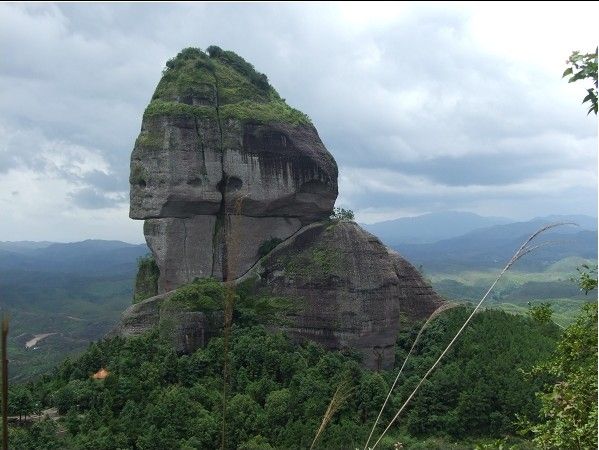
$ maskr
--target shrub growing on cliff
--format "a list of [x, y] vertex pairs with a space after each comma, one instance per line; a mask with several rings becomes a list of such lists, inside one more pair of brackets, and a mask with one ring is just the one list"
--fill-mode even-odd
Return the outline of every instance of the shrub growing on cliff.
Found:
[[[246, 326], [279, 322], [283, 313], [290, 310], [293, 306], [289, 300], [281, 297], [264, 296], [254, 292], [250, 280], [238, 285], [234, 299], [235, 306], [233, 323], [242, 326]], [[200, 311], [208, 314], [223, 310], [226, 293], [226, 288], [225, 284], [213, 278], [198, 278], [193, 282], [179, 288], [163, 304], [163, 308], [175, 310]]]
[[269, 239], [264, 241], [260, 246], [258, 250], [258, 253], [261, 258], [271, 252], [274, 248], [282, 242], [283, 241], [279, 238], [271, 238]]
[[352, 210], [346, 209], [339, 207], [335, 207], [332, 215], [330, 216], [330, 220], [335, 221], [353, 221], [354, 219], [354, 213]]
[[225, 287], [223, 283], [213, 278], [202, 278], [179, 288], [176, 291], [167, 301], [188, 310], [195, 311], [209, 312], [222, 309], [225, 295]]
[[160, 274], [159, 269], [152, 255], [148, 255], [138, 259], [138, 270], [135, 283], [134, 298], [133, 303], [137, 303], [158, 294], [158, 281]]
[[208, 47], [207, 51], [211, 58], [216, 58], [221, 60], [249, 79], [256, 86], [265, 91], [271, 88], [266, 75], [256, 71], [253, 65], [248, 62], [242, 57], [231, 51], [225, 51], [217, 46], [213, 45]]

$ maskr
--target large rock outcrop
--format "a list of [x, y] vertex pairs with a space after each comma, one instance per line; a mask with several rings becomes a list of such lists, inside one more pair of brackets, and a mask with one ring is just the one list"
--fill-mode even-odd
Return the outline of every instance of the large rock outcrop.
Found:
[[254, 280], [259, 291], [290, 298], [294, 305], [282, 327], [294, 341], [314, 340], [327, 348], [358, 350], [366, 367], [381, 369], [392, 366], [394, 359], [394, 346], [402, 317], [408, 323], [428, 317], [443, 301], [422, 278], [415, 268], [395, 252], [388, 249], [375, 237], [353, 222], [340, 221], [331, 223], [317, 223], [307, 227], [277, 247], [257, 263], [244, 278]]
[[[306, 115], [287, 106], [263, 76], [237, 55], [213, 47], [210, 56], [196, 49], [186, 49], [167, 64], [167, 68], [144, 114], [141, 131], [131, 156], [130, 197], [130, 218], [145, 219], [144, 233], [160, 270], [158, 292], [166, 292], [199, 277], [234, 278], [244, 273], [257, 260], [259, 245], [272, 238], [285, 239], [304, 225], [326, 217], [330, 214], [337, 195], [337, 167]], [[229, 255], [232, 241], [236, 247], [235, 255]]]
[[157, 295], [129, 307], [114, 334], [138, 334], [167, 321], [174, 346], [181, 352], [191, 352], [219, 330], [216, 319], [199, 311], [173, 311], [170, 297], [175, 289], [197, 278], [209, 277], [234, 282], [249, 281], [256, 293], [285, 297], [294, 304], [281, 327], [296, 341], [314, 340], [331, 349], [353, 348], [361, 353], [365, 366], [385, 369], [393, 364], [393, 348], [402, 317], [409, 322], [425, 318], [444, 301], [424, 282], [414, 267], [352, 221], [329, 220], [337, 194], [337, 167], [306, 115], [287, 106], [263, 76], [237, 55], [212, 47], [208, 55], [196, 49], [186, 49], [170, 62], [146, 111], [131, 159], [131, 218], [145, 220], [144, 233], [158, 268]]

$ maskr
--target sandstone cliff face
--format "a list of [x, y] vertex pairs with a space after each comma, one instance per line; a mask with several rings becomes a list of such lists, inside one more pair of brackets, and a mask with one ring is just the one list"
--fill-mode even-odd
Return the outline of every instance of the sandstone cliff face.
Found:
[[286, 242], [280, 245], [257, 264], [245, 277], [256, 279], [258, 288], [272, 295], [278, 295], [292, 299], [296, 307], [286, 316], [290, 323], [282, 327], [291, 338], [299, 342], [309, 339], [318, 342], [328, 349], [353, 349], [359, 351], [366, 366], [375, 369], [390, 368], [394, 361], [394, 347], [402, 316], [409, 322], [427, 318], [443, 301], [423, 280], [414, 267], [396, 253], [386, 248], [379, 239], [364, 230], [354, 222], [342, 222], [336, 223], [318, 223], [305, 228]]
[[354, 349], [361, 353], [366, 366], [377, 369], [393, 365], [395, 339], [402, 319], [408, 322], [424, 319], [444, 301], [423, 280], [413, 266], [353, 222], [328, 220], [337, 195], [337, 165], [306, 116], [286, 105], [262, 75], [236, 55], [217, 49], [207, 55], [196, 49], [186, 49], [170, 62], [144, 115], [141, 131], [131, 157], [131, 218], [145, 220], [144, 233], [159, 270], [157, 295], [130, 307], [113, 333], [126, 336], [140, 333], [158, 325], [165, 329], [178, 352], [191, 352], [219, 331], [218, 313], [173, 308], [173, 291], [198, 277], [239, 282], [249, 281], [256, 293], [284, 297], [294, 304], [280, 327], [296, 341], [313, 340], [330, 349]]
[[[337, 193], [337, 165], [306, 116], [286, 105], [270, 85], [236, 55], [220, 51], [211, 57], [198, 50], [187, 49], [170, 62], [144, 115], [141, 131], [131, 156], [130, 218], [145, 219], [144, 234], [160, 269], [159, 292], [166, 292], [199, 277], [234, 278], [244, 273], [258, 258], [258, 248], [266, 240], [273, 238], [285, 239], [302, 226], [330, 215]], [[230, 242], [237, 244], [236, 254], [229, 256]]]

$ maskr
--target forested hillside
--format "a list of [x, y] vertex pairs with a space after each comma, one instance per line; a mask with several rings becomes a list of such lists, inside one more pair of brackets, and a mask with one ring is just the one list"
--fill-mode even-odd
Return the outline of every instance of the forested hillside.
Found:
[[[207, 347], [187, 356], [177, 356], [169, 345], [162, 341], [156, 331], [140, 337], [126, 340], [119, 338], [93, 344], [80, 358], [65, 361], [51, 374], [26, 387], [38, 409], [56, 407], [62, 418], [57, 422], [43, 421], [29, 429], [15, 428], [11, 433], [14, 444], [23, 449], [32, 448], [216, 448], [221, 445], [223, 421], [223, 338], [213, 338]], [[314, 344], [294, 346], [281, 334], [270, 334], [247, 309], [245, 315], [237, 317], [229, 348], [230, 378], [227, 388], [225, 431], [225, 448], [260, 449], [309, 448], [336, 389], [341, 385], [346, 398], [316, 443], [315, 448], [362, 448], [366, 438], [396, 372], [417, 334], [419, 326], [401, 333], [398, 339], [396, 369], [378, 373], [362, 369], [356, 355], [325, 351]], [[526, 375], [535, 365], [551, 356], [561, 331], [555, 325], [499, 311], [486, 311], [478, 314], [440, 367], [426, 383], [409, 408], [378, 448], [392, 449], [397, 442], [405, 448], [467, 448], [502, 441], [523, 449], [532, 447], [517, 437], [516, 414], [537, 420], [541, 406], [535, 393], [543, 387], [543, 380], [532, 380]], [[419, 378], [461, 325], [469, 311], [465, 306], [445, 311], [426, 328], [381, 422], [385, 425]], [[96, 380], [90, 376], [104, 367], [109, 373], [104, 380]], [[13, 406], [12, 414], [26, 413]]]
[[90, 240], [72, 243], [26, 242], [0, 242], [0, 309], [10, 316], [9, 346], [11, 363], [10, 376], [12, 380], [26, 380], [49, 370], [69, 354], [83, 351], [91, 341], [102, 338], [116, 322], [122, 311], [131, 303], [133, 284], [138, 258], [148, 252], [146, 245], [134, 245], [118, 241]]

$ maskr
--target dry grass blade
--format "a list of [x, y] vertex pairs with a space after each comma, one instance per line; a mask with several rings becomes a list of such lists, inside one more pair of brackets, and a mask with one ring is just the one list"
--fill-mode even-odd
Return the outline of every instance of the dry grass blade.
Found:
[[316, 442], [335, 414], [352, 394], [355, 388], [349, 386], [349, 381], [342, 381], [338, 386], [326, 410], [320, 425], [310, 447], [311, 450], [315, 447]]
[[403, 362], [401, 367], [390, 389], [378, 414], [363, 450], [366, 450], [382, 414], [395, 387], [403, 371], [405, 366], [422, 334], [425, 329], [431, 321], [443, 312], [459, 305], [452, 303], [445, 303], [432, 312], [432, 313], [419, 331], [406, 357]]
[[556, 223], [549, 224], [541, 228], [531, 235], [521, 246], [512, 257], [504, 269], [500, 276], [501, 277], [505, 271], [509, 270], [509, 269], [515, 262], [528, 253], [544, 245], [544, 242], [538, 245], [532, 246], [528, 245], [538, 236], [548, 230], [561, 226], [569, 225], [578, 226], [578, 224], [571, 222], [558, 222]]
[[374, 450], [384, 436], [397, 419], [419, 389], [422, 384], [429, 376], [452, 346], [486, 299], [491, 291], [503, 276], [515, 262], [523, 256], [539, 246], [528, 246], [539, 235], [548, 230], [559, 226], [568, 225], [578, 225], [574, 223], [561, 222], [547, 225], [541, 228], [531, 235], [520, 247], [514, 254], [489, 288], [453, 338], [437, 359], [421, 379], [380, 436], [371, 449]]

